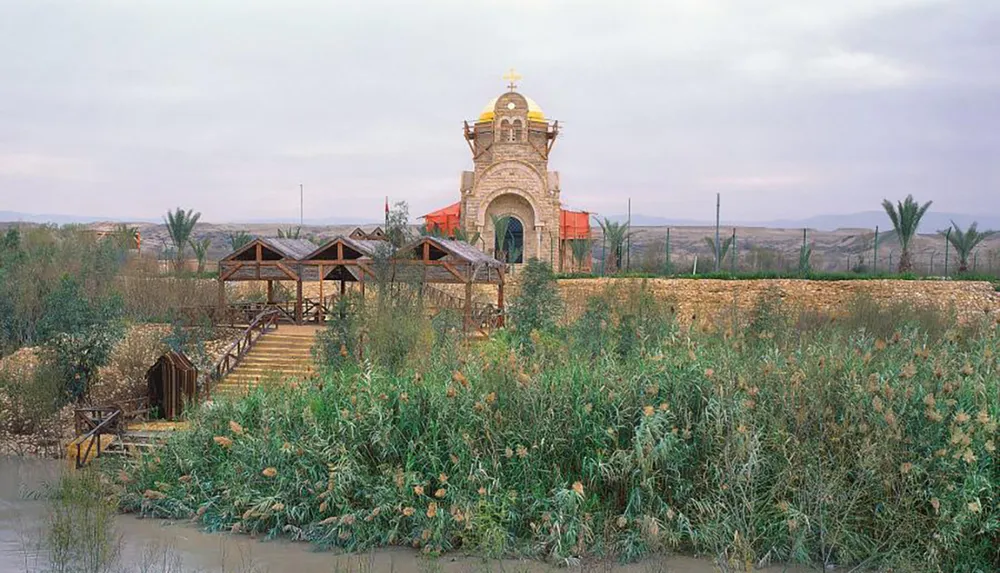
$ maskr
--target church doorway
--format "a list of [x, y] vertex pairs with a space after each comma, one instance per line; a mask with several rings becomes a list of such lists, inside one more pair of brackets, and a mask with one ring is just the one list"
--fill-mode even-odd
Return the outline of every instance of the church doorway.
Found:
[[497, 226], [494, 230], [495, 240], [495, 251], [497, 258], [504, 262], [518, 264], [524, 261], [524, 228], [522, 222], [516, 217], [507, 215], [497, 220]]

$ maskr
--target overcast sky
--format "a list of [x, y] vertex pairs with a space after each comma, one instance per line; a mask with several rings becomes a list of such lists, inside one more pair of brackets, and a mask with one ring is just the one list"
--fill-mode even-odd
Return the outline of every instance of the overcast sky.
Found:
[[636, 212], [675, 218], [711, 218], [715, 192], [722, 192], [726, 218], [759, 220], [878, 209], [881, 199], [914, 195], [950, 212], [1000, 212], [1000, 0], [505, 0], [139, 1], [0, 0], [0, 210], [121, 217], [157, 217], [174, 206], [195, 208], [209, 221], [298, 216], [298, 183], [305, 184], [307, 217], [380, 217], [384, 198], [409, 201], [414, 216], [457, 200], [460, 171], [472, 167], [461, 121], [475, 118], [489, 99], [505, 89], [501, 76], [512, 65], [523, 75], [520, 88], [564, 127], [549, 164], [560, 173], [566, 206], [610, 214], [623, 213], [628, 195]]

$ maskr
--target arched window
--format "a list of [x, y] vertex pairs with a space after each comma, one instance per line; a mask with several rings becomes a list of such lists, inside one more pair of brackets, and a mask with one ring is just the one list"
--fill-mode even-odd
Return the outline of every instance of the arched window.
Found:
[[523, 135], [523, 125], [520, 119], [517, 119], [512, 122], [512, 130], [509, 142], [518, 142], [522, 141]]
[[[515, 217], [507, 215], [498, 219], [494, 230], [495, 248], [495, 256], [504, 263], [524, 263], [524, 231], [522, 222]], [[505, 238], [500, 236], [505, 229]]]
[[510, 141], [511, 135], [511, 125], [508, 119], [502, 119], [500, 126], [500, 141]]

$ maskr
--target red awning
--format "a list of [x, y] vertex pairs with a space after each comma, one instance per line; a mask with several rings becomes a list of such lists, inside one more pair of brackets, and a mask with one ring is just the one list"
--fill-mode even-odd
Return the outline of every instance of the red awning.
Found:
[[429, 233], [436, 231], [445, 237], [452, 237], [460, 225], [461, 205], [460, 201], [441, 209], [434, 211], [423, 216], [425, 220], [425, 226]]
[[591, 237], [590, 226], [590, 214], [587, 212], [579, 212], [562, 209], [560, 212], [560, 240], [588, 239]]

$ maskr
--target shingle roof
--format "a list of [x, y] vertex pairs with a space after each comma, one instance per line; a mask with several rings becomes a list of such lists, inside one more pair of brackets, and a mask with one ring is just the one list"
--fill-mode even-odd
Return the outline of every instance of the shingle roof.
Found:
[[270, 247], [284, 256], [285, 258], [293, 260], [300, 260], [306, 257], [316, 249], [316, 245], [309, 240], [301, 239], [275, 238], [262, 238], [261, 240]]
[[491, 268], [500, 268], [504, 266], [500, 261], [469, 244], [461, 241], [440, 238], [429, 235], [423, 237], [416, 244], [426, 240], [434, 244], [443, 250], [462, 260], [472, 264], [477, 267], [484, 266]]
[[326, 251], [332, 246], [339, 242], [369, 258], [374, 254], [378, 246], [386, 243], [382, 241], [356, 239], [340, 235], [333, 238], [325, 242], [320, 247], [315, 247], [306, 255], [298, 260], [307, 260], [316, 258], [318, 255]]

